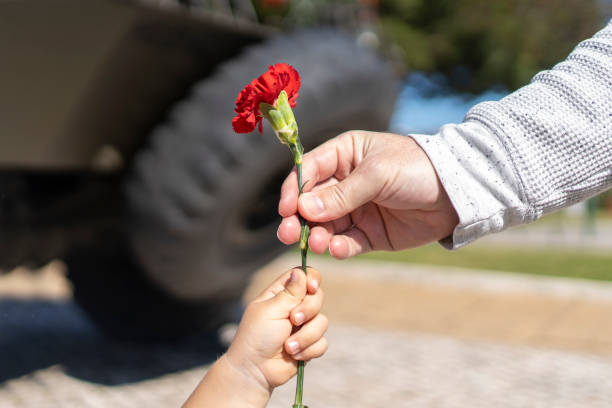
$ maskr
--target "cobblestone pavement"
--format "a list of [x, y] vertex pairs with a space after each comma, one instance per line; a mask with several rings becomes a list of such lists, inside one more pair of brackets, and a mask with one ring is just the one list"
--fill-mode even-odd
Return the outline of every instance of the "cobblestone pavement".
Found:
[[[312, 408], [332, 407], [377, 408], [402, 407], [548, 407], [612, 407], [612, 358], [593, 355], [495, 344], [408, 333], [366, 329], [337, 325], [328, 330], [331, 347], [325, 358], [310, 363], [306, 368], [305, 401]], [[168, 407], [179, 406], [201, 378], [206, 368], [198, 367], [138, 382], [109, 386], [82, 380], [69, 373], [60, 364], [36, 370], [21, 377], [7, 380], [0, 389], [0, 404], [3, 408], [126, 407]], [[290, 383], [275, 391], [269, 408], [287, 408], [291, 406], [294, 384]], [[112, 375], [113, 366], [100, 367]]]
[[[608, 284], [422, 267], [362, 262], [341, 263], [315, 258], [312, 262], [325, 273], [326, 311], [332, 322], [327, 336], [331, 346], [326, 356], [307, 365], [305, 401], [311, 408], [332, 407], [605, 407], [612, 407], [612, 330], [609, 321], [612, 314], [612, 287]], [[23, 272], [0, 278], [0, 408], [145, 407], [179, 407], [221, 350], [211, 338], [193, 338], [172, 346], [138, 346], [114, 342], [97, 331], [70, 300], [68, 287], [53, 267], [34, 278]], [[259, 272], [247, 297], [252, 295], [295, 258], [281, 258]], [[277, 389], [269, 408], [291, 407], [294, 382]]]
[[[307, 369], [305, 400], [312, 408], [323, 407], [387, 408], [392, 407], [548, 407], [612, 407], [612, 358], [514, 346], [503, 346], [485, 342], [465, 341], [442, 337], [379, 330], [375, 331], [351, 327], [334, 327], [329, 334], [331, 348], [326, 358], [313, 362]], [[270, 407], [287, 408], [293, 389], [281, 389]]]

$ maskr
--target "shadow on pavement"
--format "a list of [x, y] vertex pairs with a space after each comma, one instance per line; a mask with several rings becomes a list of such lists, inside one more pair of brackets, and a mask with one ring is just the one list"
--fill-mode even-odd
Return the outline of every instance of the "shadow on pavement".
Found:
[[144, 380], [210, 363], [222, 353], [223, 349], [216, 337], [209, 334], [197, 335], [182, 341], [162, 344], [139, 344], [119, 342], [106, 336], [91, 324], [75, 303], [68, 301], [5, 299], [0, 300], [0, 383], [53, 365], [61, 365], [68, 375], [87, 381], [109, 385], [118, 385]]

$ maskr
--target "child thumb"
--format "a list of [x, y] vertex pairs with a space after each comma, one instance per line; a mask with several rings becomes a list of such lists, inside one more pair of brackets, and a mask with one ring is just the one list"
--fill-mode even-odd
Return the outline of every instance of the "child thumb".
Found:
[[306, 276], [302, 270], [297, 268], [291, 270], [289, 277], [284, 284], [284, 289], [277, 293], [271, 300], [276, 306], [286, 309], [289, 311], [302, 302], [302, 301], [306, 295], [307, 289], [307, 281]]

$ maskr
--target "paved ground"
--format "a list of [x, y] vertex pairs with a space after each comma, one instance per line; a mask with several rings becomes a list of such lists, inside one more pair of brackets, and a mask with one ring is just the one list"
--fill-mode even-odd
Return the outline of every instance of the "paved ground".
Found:
[[[492, 344], [487, 342], [461, 341], [450, 338], [411, 333], [372, 330], [336, 325], [330, 329], [328, 336], [332, 345], [327, 357], [307, 365], [305, 400], [312, 408], [333, 407], [378, 408], [401, 407], [608, 407], [612, 406], [612, 358], [586, 354]], [[99, 385], [66, 373], [60, 365], [37, 370], [25, 376], [5, 382], [0, 391], [1, 407], [143, 407], [156, 408], [178, 406], [199, 380], [205, 370], [196, 368], [143, 381], [112, 386]], [[290, 408], [293, 395], [293, 384], [289, 384], [275, 393], [269, 407]]]
[[[551, 278], [495, 272], [472, 272], [457, 268], [372, 262], [340, 262], [329, 259], [314, 258], [310, 263], [319, 268], [325, 277], [326, 302], [325, 311], [332, 321], [348, 323], [361, 327], [431, 333], [465, 339], [480, 339], [504, 343], [612, 354], [612, 284], [605, 282], [583, 281], [560, 278]], [[291, 265], [291, 256], [280, 259], [260, 272], [252, 287], [262, 286], [287, 265]]]
[[[312, 262], [325, 273], [326, 311], [332, 322], [328, 335], [331, 347], [326, 357], [307, 366], [305, 400], [311, 408], [332, 407], [612, 407], [612, 287], [608, 284], [426, 267], [372, 263], [350, 263], [319, 259]], [[70, 300], [70, 289], [61, 276], [61, 265], [55, 264], [36, 277], [22, 271], [0, 278], [0, 408], [108, 407], [167, 407], [180, 405], [204, 373], [207, 366], [221, 350], [208, 339], [194, 338], [172, 347], [144, 347], [115, 343], [94, 329]], [[277, 260], [258, 274], [247, 297], [292, 263], [295, 254]], [[293, 383], [276, 391], [270, 408], [291, 407]]]

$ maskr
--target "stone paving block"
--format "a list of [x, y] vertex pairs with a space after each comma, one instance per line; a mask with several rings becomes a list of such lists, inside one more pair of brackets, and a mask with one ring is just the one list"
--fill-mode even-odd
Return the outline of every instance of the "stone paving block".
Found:
[[[612, 357], [511, 345], [501, 345], [489, 342], [453, 339], [445, 337], [341, 326], [334, 326], [329, 330], [330, 350], [326, 357], [307, 366], [305, 400], [311, 407], [349, 407], [367, 408], [409, 407], [492, 408], [553, 407], [557, 408], [582, 407], [596, 408], [612, 406], [612, 380], [607, 373], [612, 370]], [[292, 397], [292, 383], [282, 387], [274, 396], [269, 408], [287, 408], [286, 401]]]
[[[321, 265], [327, 300], [325, 309], [332, 319], [328, 335], [330, 349], [325, 357], [307, 364], [305, 402], [312, 408], [349, 406], [353, 408], [426, 407], [515, 408], [533, 407], [578, 408], [612, 407], [612, 331], [609, 320], [612, 315], [612, 287], [608, 284], [497, 274], [462, 273], [417, 266], [358, 263], [350, 265], [332, 261]], [[109, 341], [95, 330], [66, 295], [53, 294], [41, 301], [41, 285], [32, 291], [22, 282], [15, 282], [24, 299], [0, 299], [0, 404], [0, 408], [179, 407], [203, 376], [216, 351], [198, 344], [146, 349]], [[250, 296], [281, 273], [294, 257], [286, 257], [258, 273], [249, 292]], [[287, 408], [291, 406], [294, 389], [293, 381], [275, 391], [269, 408]]]
[[[440, 407], [449, 408], [522, 408], [526, 407], [585, 408], [606, 408], [612, 406], [612, 357], [585, 353], [579, 353], [470, 340], [459, 340], [447, 337], [336, 325], [329, 328], [330, 349], [326, 356], [307, 364], [304, 401], [312, 408], [350, 407], [355, 408], [384, 408], [395, 407], [418, 408]], [[89, 382], [72, 376], [60, 364], [0, 383], [0, 408], [130, 408], [134, 407], [163, 408], [180, 406], [204, 374], [207, 366], [198, 367], [142, 381], [107, 385]], [[274, 392], [269, 408], [287, 408], [291, 406], [295, 384], [291, 381]], [[97, 367], [112, 374], [113, 365]]]

